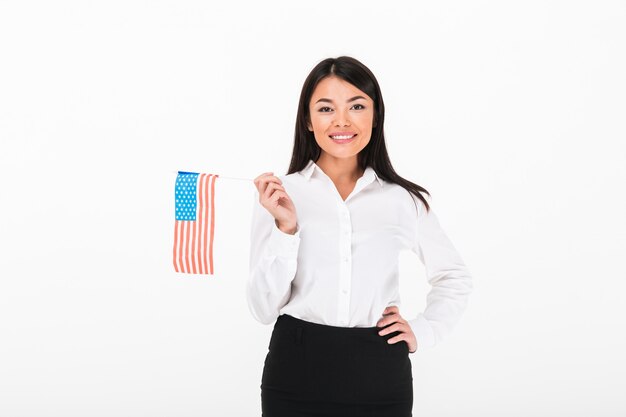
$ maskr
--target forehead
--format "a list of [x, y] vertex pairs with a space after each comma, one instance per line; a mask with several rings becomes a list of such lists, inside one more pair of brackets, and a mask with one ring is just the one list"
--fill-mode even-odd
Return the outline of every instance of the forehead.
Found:
[[333, 100], [344, 101], [358, 95], [365, 97], [366, 101], [372, 99], [364, 92], [352, 84], [340, 78], [334, 76], [330, 76], [323, 79], [318, 83], [311, 96], [311, 101], [314, 102], [321, 98], [328, 98]]

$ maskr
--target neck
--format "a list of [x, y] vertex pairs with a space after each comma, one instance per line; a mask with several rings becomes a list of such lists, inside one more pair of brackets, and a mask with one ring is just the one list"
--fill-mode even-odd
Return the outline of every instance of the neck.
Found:
[[315, 162], [322, 170], [329, 177], [335, 182], [343, 183], [356, 182], [363, 174], [363, 170], [358, 167], [357, 155], [349, 158], [338, 158], [330, 156], [326, 156], [323, 154]]

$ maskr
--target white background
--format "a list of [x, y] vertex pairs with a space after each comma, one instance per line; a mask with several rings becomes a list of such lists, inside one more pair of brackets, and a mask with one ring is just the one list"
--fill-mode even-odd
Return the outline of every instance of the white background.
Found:
[[[626, 104], [626, 4], [622, 1], [541, 1], [335, 2], [257, 2], [218, 4], [204, 1], [0, 2], [0, 416], [25, 416], [260, 416], [260, 377], [272, 327], [253, 321], [245, 300], [251, 207], [254, 187], [251, 181], [219, 179], [216, 188], [215, 276], [176, 274], [171, 261], [175, 170], [198, 171], [251, 179], [266, 171], [285, 174], [291, 156], [298, 98], [305, 76], [322, 59], [346, 54], [359, 59], [375, 73], [386, 105], [385, 135], [392, 162], [400, 175], [428, 189], [441, 222], [473, 274], [476, 286], [465, 315], [451, 336], [435, 348], [411, 355], [414, 379], [414, 416], [625, 416], [626, 335], [625, 256]], [[427, 288], [420, 260], [408, 252], [401, 257], [401, 314], [411, 318], [424, 308]]]

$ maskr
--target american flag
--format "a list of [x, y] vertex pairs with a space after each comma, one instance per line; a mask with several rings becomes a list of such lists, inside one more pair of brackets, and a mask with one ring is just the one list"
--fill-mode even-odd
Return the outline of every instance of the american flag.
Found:
[[174, 268], [176, 272], [195, 274], [213, 274], [213, 248], [215, 209], [214, 199], [215, 191], [215, 181], [220, 176], [213, 174], [178, 171], [175, 188], [175, 223], [173, 257]]

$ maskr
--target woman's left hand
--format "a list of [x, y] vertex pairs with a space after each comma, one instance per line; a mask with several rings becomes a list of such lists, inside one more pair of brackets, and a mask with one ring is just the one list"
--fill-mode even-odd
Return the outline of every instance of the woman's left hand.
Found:
[[414, 353], [417, 348], [417, 343], [416, 338], [409, 324], [400, 314], [398, 306], [388, 306], [383, 312], [384, 317], [377, 322], [376, 327], [382, 327], [389, 326], [379, 331], [379, 335], [382, 336], [395, 331], [402, 332], [400, 334], [388, 339], [388, 343], [396, 343], [402, 341], [406, 341], [409, 349], [409, 353]]

